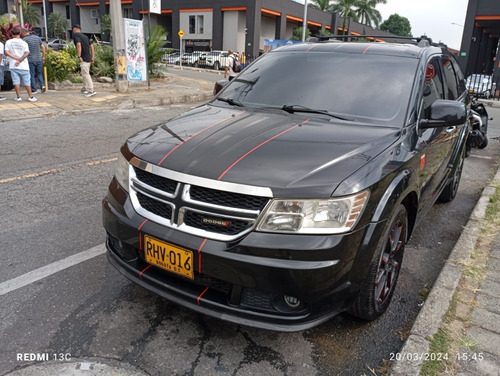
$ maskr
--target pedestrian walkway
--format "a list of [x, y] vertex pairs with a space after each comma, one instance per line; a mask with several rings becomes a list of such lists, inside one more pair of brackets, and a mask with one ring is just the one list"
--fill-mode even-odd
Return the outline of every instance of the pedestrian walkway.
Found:
[[69, 88], [54, 90], [47, 90], [44, 94], [39, 91], [36, 95], [38, 102], [29, 102], [26, 93], [22, 92], [22, 102], [17, 102], [13, 99], [16, 97], [14, 90], [1, 92], [7, 99], [0, 102], [0, 123], [12, 120], [57, 116], [71, 113], [99, 111], [116, 109], [137, 108], [183, 103], [205, 101], [212, 97], [214, 83], [205, 80], [184, 78], [176, 75], [166, 74], [162, 79], [151, 79], [149, 90], [146, 83], [130, 85], [126, 93], [117, 92], [114, 84], [94, 84], [97, 95], [87, 98], [80, 91], [81, 85], [76, 84]]

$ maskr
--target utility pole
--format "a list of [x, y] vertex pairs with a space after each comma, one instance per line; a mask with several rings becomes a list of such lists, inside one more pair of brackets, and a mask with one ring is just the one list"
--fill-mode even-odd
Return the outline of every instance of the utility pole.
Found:
[[125, 92], [128, 90], [127, 69], [124, 32], [124, 28], [121, 5], [121, 0], [110, 0], [111, 29], [112, 29], [114, 55], [115, 61], [115, 80], [116, 90], [119, 92]]
[[307, 14], [308, 0], [305, 0], [304, 7], [304, 16], [303, 23], [302, 38], [302, 42], [305, 42], [306, 37], [307, 21]]

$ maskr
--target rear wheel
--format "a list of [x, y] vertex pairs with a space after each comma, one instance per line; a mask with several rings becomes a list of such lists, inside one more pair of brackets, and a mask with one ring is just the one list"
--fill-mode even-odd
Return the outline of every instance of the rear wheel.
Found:
[[216, 70], [219, 70], [220, 68], [220, 64], [217, 60], [216, 62], [215, 60], [213, 68]]
[[452, 201], [455, 197], [457, 193], [460, 181], [464, 163], [465, 153], [466, 152], [462, 152], [459, 159], [458, 164], [456, 168], [452, 178], [447, 184], [443, 191], [439, 197], [439, 201], [444, 202], [448, 202]]
[[400, 204], [395, 211], [387, 225], [381, 246], [371, 264], [369, 274], [364, 286], [358, 297], [350, 310], [351, 314], [365, 320], [373, 320], [379, 317], [387, 310], [393, 295], [398, 277], [400, 272], [404, 251], [408, 236], [408, 215], [405, 206]]

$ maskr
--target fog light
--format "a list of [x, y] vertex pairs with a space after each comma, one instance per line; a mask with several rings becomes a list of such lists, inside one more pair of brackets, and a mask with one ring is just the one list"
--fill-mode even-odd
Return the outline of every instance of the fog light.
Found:
[[300, 304], [300, 300], [295, 297], [291, 296], [284, 295], [284, 300], [287, 305], [292, 308], [297, 308]]

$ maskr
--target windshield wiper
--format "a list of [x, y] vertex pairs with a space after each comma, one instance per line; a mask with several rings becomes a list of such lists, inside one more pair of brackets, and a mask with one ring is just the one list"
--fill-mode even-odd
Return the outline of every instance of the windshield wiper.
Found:
[[240, 102], [240, 101], [232, 99], [233, 98], [228, 98], [218, 97], [217, 100], [222, 101], [234, 106], [244, 107], [243, 103]]
[[301, 112], [302, 113], [313, 113], [326, 115], [340, 120], [349, 121], [354, 121], [354, 119], [344, 117], [331, 113], [326, 110], [314, 109], [299, 105], [284, 105], [281, 109], [289, 113]]

